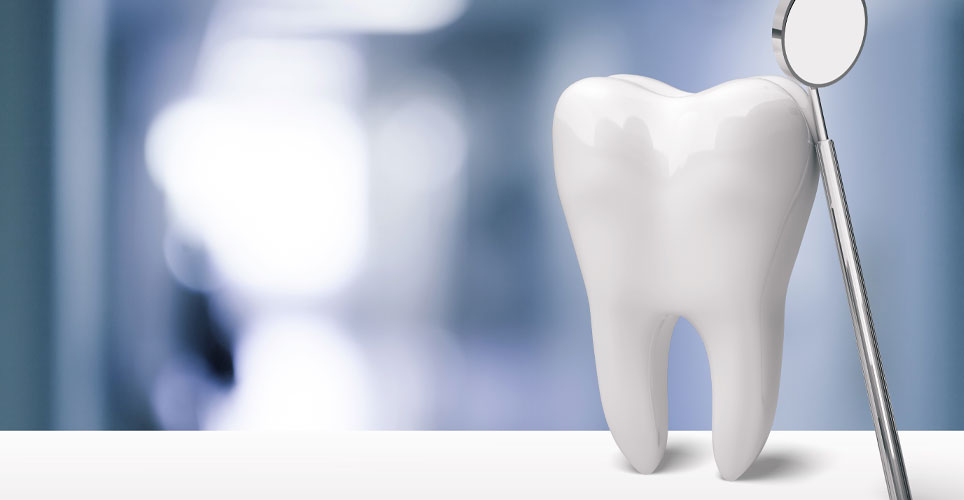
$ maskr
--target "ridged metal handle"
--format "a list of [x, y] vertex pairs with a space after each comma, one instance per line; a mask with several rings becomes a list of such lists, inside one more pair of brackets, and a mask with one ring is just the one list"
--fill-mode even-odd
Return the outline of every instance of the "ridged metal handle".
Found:
[[893, 500], [911, 500], [911, 495], [890, 402], [884, 373], [879, 354], [876, 337], [845, 196], [832, 139], [818, 140], [817, 148], [821, 166], [821, 173], [845, 284], [863, 372], [889, 496]]

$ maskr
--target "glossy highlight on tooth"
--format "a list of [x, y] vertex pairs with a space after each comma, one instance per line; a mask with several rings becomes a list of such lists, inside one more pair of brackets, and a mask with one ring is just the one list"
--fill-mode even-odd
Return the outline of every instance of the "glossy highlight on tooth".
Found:
[[630, 75], [583, 79], [567, 88], [558, 101], [553, 124], [553, 147], [557, 186], [588, 295], [599, 388], [606, 419], [618, 447], [639, 473], [655, 472], [662, 458], [667, 442], [667, 367], [670, 338], [678, 318], [686, 317], [700, 333], [709, 358], [713, 396], [712, 424], [714, 456], [723, 479], [737, 480], [761, 452], [771, 429], [777, 401], [783, 343], [784, 311], [787, 287], [814, 198], [818, 174], [812, 139], [813, 127], [808, 95], [794, 83], [782, 77], [755, 77], [727, 82], [694, 95], [652, 79]]

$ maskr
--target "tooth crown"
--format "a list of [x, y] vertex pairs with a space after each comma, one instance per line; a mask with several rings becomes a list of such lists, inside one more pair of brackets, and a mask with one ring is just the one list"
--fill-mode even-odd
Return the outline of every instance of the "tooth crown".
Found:
[[[714, 391], [714, 446], [721, 471], [728, 480], [739, 476], [758, 454], [771, 427], [778, 385], [786, 288], [814, 197], [817, 175], [806, 93], [785, 78], [767, 77], [731, 81], [694, 95], [644, 77], [621, 75], [584, 79], [570, 86], [559, 99], [555, 114], [553, 137], [557, 185], [589, 297], [601, 395], [608, 422], [620, 447], [638, 470], [649, 473], [658, 465], [666, 441], [665, 365], [672, 328], [679, 316], [686, 316], [702, 334], [710, 360]], [[736, 392], [723, 387], [740, 384]]]
[[[758, 263], [771, 261], [781, 246], [782, 229], [795, 202], [806, 201], [801, 195], [815, 180], [809, 129], [798, 105], [776, 84], [758, 79], [729, 82], [702, 93], [662, 99], [663, 94], [614, 77], [584, 79], [568, 88], [558, 102], [554, 130], [557, 182], [583, 272], [608, 276], [593, 292], [626, 295], [686, 316], [688, 303], [744, 302], [760, 295], [769, 280], [784, 281], [790, 277], [776, 276], [774, 270]], [[614, 268], [613, 261], [634, 263], [633, 269]], [[607, 251], [595, 252], [586, 247], [605, 246]], [[747, 98], [756, 104], [746, 109]]]

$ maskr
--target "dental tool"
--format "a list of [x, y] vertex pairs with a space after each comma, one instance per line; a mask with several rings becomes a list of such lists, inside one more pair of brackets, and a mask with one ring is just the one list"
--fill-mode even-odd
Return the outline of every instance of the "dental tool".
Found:
[[784, 72], [809, 89], [817, 132], [817, 150], [822, 177], [852, 318], [860, 358], [889, 496], [893, 500], [910, 500], [911, 495], [889, 397], [848, 209], [833, 142], [827, 135], [818, 89], [835, 83], [848, 73], [855, 63], [864, 45], [867, 21], [865, 0], [781, 0], [777, 8], [772, 29], [772, 42], [777, 61]]

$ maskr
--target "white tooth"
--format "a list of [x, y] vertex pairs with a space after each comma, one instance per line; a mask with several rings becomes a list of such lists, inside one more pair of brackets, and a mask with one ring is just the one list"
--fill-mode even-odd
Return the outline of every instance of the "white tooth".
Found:
[[724, 479], [735, 480], [754, 462], [768, 437], [776, 408], [782, 352], [784, 312], [787, 285], [814, 198], [817, 176], [808, 95], [797, 85], [779, 76], [731, 81], [697, 94], [689, 94], [645, 77], [620, 75], [579, 81], [565, 90], [556, 107], [553, 136], [557, 185], [587, 289], [599, 385], [605, 415], [616, 443], [637, 470], [648, 474], [658, 467], [665, 449], [667, 430], [667, 359], [672, 328], [681, 315], [700, 331], [709, 359], [713, 392], [713, 447], [718, 467]]

